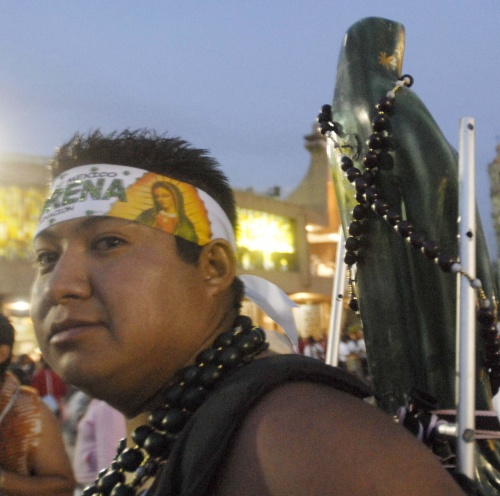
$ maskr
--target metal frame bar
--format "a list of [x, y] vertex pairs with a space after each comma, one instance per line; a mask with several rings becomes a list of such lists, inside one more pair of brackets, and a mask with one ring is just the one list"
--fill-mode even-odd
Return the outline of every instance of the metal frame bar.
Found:
[[[474, 456], [475, 448], [475, 403], [476, 381], [476, 297], [475, 290], [471, 287], [469, 279], [462, 274], [457, 274], [457, 334], [458, 360], [457, 364], [458, 392], [457, 420], [458, 428], [457, 470], [470, 478], [474, 480], [475, 464]], [[460, 119], [459, 139], [459, 245], [460, 263], [464, 270], [475, 277], [476, 271], [476, 194], [475, 171], [475, 123], [473, 118], [465, 117]]]
[[342, 319], [344, 307], [344, 293], [346, 282], [346, 265], [343, 260], [345, 255], [345, 241], [342, 226], [340, 226], [339, 230], [336, 259], [335, 272], [332, 291], [331, 308], [327, 346], [325, 361], [328, 365], [338, 366], [338, 354], [340, 339]]

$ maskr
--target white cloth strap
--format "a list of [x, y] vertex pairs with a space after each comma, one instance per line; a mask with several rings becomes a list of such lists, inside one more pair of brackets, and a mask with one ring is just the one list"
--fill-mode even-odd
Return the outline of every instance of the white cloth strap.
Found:
[[296, 351], [298, 347], [298, 334], [292, 308], [299, 306], [292, 301], [284, 291], [274, 284], [264, 279], [257, 276], [247, 275], [240, 275], [239, 278], [243, 283], [245, 288], [245, 296], [251, 300], [258, 306], [272, 319], [285, 330]]

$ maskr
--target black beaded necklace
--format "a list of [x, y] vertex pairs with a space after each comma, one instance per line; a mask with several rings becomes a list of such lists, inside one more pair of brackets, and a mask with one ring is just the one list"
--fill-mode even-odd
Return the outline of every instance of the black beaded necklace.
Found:
[[[198, 353], [194, 365], [188, 366], [178, 372], [170, 385], [163, 394], [164, 405], [152, 411], [149, 416], [147, 425], [138, 426], [133, 432], [131, 438], [135, 443], [134, 447], [126, 448], [126, 438], [120, 441], [115, 459], [108, 468], [101, 471], [96, 478], [95, 484], [84, 489], [82, 496], [96, 495], [103, 496], [135, 496], [145, 482], [156, 474], [159, 468], [165, 464], [179, 435], [189, 419], [203, 403], [211, 391], [229, 371], [239, 367], [250, 361], [269, 347], [262, 329], [252, 325], [251, 318], [239, 315], [235, 320], [232, 330], [219, 335], [211, 346]], [[135, 473], [132, 482], [126, 483], [126, 472]]]
[[357, 204], [352, 211], [352, 221], [347, 230], [349, 234], [345, 242], [346, 251], [344, 261], [348, 267], [349, 307], [359, 316], [358, 301], [355, 290], [355, 280], [352, 269], [358, 261], [358, 253], [362, 244], [360, 240], [365, 229], [370, 207], [380, 217], [386, 222], [414, 248], [418, 250], [437, 265], [443, 272], [460, 273], [468, 279], [471, 286], [476, 290], [479, 302], [477, 314], [481, 335], [485, 342], [486, 354], [486, 367], [489, 373], [492, 392], [494, 396], [500, 387], [500, 338], [498, 337], [496, 300], [492, 306], [483, 289], [481, 281], [466, 272], [459, 262], [442, 251], [436, 242], [426, 239], [422, 233], [415, 232], [414, 224], [407, 220], [402, 220], [401, 215], [386, 202], [374, 183], [376, 168], [391, 168], [393, 158], [390, 153], [391, 143], [389, 132], [389, 117], [393, 112], [396, 94], [403, 86], [411, 87], [414, 79], [409, 75], [403, 75], [394, 86], [376, 105], [376, 113], [371, 123], [373, 132], [369, 137], [367, 142], [368, 150], [362, 161], [364, 168], [363, 173], [353, 162], [353, 148], [341, 142], [345, 136], [341, 125], [332, 121], [332, 108], [329, 104], [323, 106], [317, 119], [321, 133], [335, 142], [337, 150], [341, 153], [340, 166], [347, 178], [355, 187]]

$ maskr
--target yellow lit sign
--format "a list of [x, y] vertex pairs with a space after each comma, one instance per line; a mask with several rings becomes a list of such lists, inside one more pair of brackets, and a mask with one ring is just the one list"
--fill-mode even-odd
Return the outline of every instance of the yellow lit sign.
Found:
[[0, 185], [0, 259], [11, 260], [27, 260], [31, 258], [32, 254], [32, 240], [41, 210], [45, 200], [46, 192], [44, 188], [29, 187], [25, 188], [15, 185]]
[[285, 271], [298, 271], [295, 244], [295, 230], [293, 221], [289, 218], [265, 212], [242, 208], [238, 208], [238, 218], [239, 226], [236, 238], [238, 262], [244, 270], [259, 269]]

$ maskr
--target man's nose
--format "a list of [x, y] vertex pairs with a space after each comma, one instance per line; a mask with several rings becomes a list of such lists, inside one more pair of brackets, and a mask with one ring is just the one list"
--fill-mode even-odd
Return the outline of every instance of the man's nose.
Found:
[[69, 248], [62, 252], [48, 278], [45, 290], [46, 295], [54, 302], [58, 304], [68, 302], [72, 300], [89, 298], [92, 292], [89, 274], [88, 260], [83, 251]]

